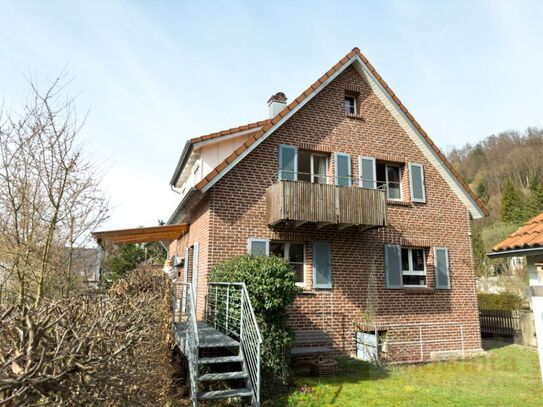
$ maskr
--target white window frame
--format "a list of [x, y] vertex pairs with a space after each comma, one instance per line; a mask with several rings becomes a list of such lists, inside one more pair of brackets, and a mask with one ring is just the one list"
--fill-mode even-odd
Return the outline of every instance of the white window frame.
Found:
[[249, 238], [247, 241], [247, 253], [252, 256], [251, 248], [252, 250], [252, 244], [253, 242], [260, 243], [265, 243], [265, 255], [269, 257], [269, 250], [270, 242], [268, 239], [256, 238]]
[[347, 178], [349, 182], [349, 187], [352, 187], [352, 159], [350, 155], [346, 153], [336, 152], [334, 154], [334, 167], [335, 171], [334, 184], [338, 186], [339, 186], [338, 165], [338, 157], [343, 156], [343, 157], [347, 157], [349, 160], [349, 167], [348, 165], [349, 171], [348, 176]]
[[[426, 261], [426, 250], [421, 247], [401, 247], [399, 250], [408, 250], [408, 258], [409, 270], [403, 270], [403, 261], [399, 262], [402, 266], [402, 283], [403, 287], [412, 288], [424, 288], [428, 287], [428, 281]], [[412, 250], [422, 250], [423, 255], [423, 259], [424, 271], [418, 271], [413, 270], [413, 265]], [[427, 282], [423, 285], [409, 285], [403, 284], [403, 276], [424, 276], [426, 277], [425, 281]], [[400, 256], [402, 256], [401, 251], [400, 252]]]
[[353, 113], [345, 111], [346, 114], [351, 114], [356, 115], [357, 113], [357, 97], [352, 95], [346, 94], [345, 93], [344, 100], [344, 111], [345, 109], [345, 102], [347, 98], [352, 99], [353, 101], [353, 110], [355, 111], [351, 112]]
[[[303, 255], [302, 272], [303, 282], [296, 282], [296, 285], [302, 287], [306, 287], [306, 247], [305, 243], [301, 242], [291, 241], [283, 241], [275, 240], [271, 243], [278, 243], [284, 245], [284, 253], [283, 257], [290, 265], [289, 256], [289, 250], [291, 244], [301, 244], [303, 247]], [[298, 261], [291, 264], [300, 264]], [[269, 252], [269, 246], [268, 248], [268, 254]]]
[[[383, 163], [381, 164], [385, 166], [385, 180], [387, 191], [387, 200], [392, 201], [399, 201], [397, 202], [403, 201], [402, 174], [403, 176], [402, 166], [399, 164], [395, 164]], [[399, 183], [400, 197], [398, 198], [391, 198], [389, 195], [389, 186], [388, 173], [388, 169], [389, 165], [391, 167], [397, 167], [399, 170]], [[378, 182], [377, 178], [376, 167], [375, 168], [376, 182], [376, 187]]]
[[[414, 163], [410, 163], [408, 164], [409, 168], [410, 189], [411, 197], [411, 201], [413, 202], [422, 203], [426, 203], [425, 183], [424, 170], [423, 166], [422, 164]], [[423, 195], [422, 199], [417, 199], [413, 198], [413, 180], [411, 168], [413, 167], [419, 167], [421, 171], [421, 175], [422, 191]]]
[[362, 160], [371, 160], [373, 163], [374, 180], [370, 182], [373, 182], [373, 186], [372, 190], [377, 188], [377, 180], [376, 165], [376, 161], [375, 157], [363, 156], [359, 156], [359, 187], [363, 188], [363, 182], [365, 181], [369, 181], [371, 180], [363, 179], [362, 166]]
[[[328, 182], [328, 172], [329, 160], [327, 155], [325, 154], [314, 153], [310, 153], [310, 182], [312, 183], [316, 183], [314, 178], [319, 178], [324, 177], [325, 181], [324, 183], [327, 184]], [[319, 157], [324, 158], [326, 162], [325, 167], [325, 174], [323, 175], [318, 175], [315, 173], [314, 162], [314, 157]]]

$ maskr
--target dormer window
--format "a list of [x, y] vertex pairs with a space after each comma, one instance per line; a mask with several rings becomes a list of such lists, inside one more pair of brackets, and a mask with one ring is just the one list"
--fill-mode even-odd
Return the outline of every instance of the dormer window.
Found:
[[356, 97], [353, 95], [345, 95], [344, 104], [345, 113], [355, 115], [356, 113]]

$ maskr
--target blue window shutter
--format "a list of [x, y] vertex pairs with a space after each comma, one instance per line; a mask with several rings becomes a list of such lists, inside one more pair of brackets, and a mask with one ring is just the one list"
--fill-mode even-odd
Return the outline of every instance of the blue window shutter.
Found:
[[386, 288], [403, 288], [403, 281], [401, 264], [401, 247], [398, 245], [385, 245], [385, 257], [384, 261], [385, 267], [386, 284]]
[[248, 253], [253, 256], [268, 256], [269, 254], [269, 241], [265, 239], [249, 239], [248, 242]]
[[436, 289], [450, 289], [450, 278], [449, 257], [447, 248], [439, 247], [435, 247], [434, 250], [435, 279]]
[[416, 202], [425, 203], [426, 201], [423, 165], [414, 163], [409, 163], [410, 188], [411, 192], [411, 201]]
[[335, 153], [335, 173], [336, 185], [343, 186], [352, 186], [351, 179], [351, 159], [350, 155], [342, 153]]
[[313, 244], [313, 284], [314, 288], [332, 288], [331, 255], [331, 246], [329, 241], [315, 241]]
[[359, 157], [360, 186], [361, 188], [376, 189], [376, 165], [375, 158], [371, 157]]
[[285, 145], [279, 145], [279, 180], [297, 181], [297, 147], [293, 146]]

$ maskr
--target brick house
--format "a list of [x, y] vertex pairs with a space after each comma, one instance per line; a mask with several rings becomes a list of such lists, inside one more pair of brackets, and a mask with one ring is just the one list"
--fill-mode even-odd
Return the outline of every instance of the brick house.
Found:
[[399, 361], [431, 360], [444, 352], [478, 352], [481, 347], [471, 244], [471, 220], [486, 216], [485, 208], [361, 52], [355, 48], [288, 105], [286, 95], [279, 93], [269, 99], [269, 119], [191, 139], [186, 144], [170, 182], [172, 188], [180, 194], [180, 202], [167, 224], [189, 224], [191, 229], [169, 244], [169, 254], [185, 260], [179, 270], [180, 279], [197, 287], [197, 313], [202, 317], [206, 299], [207, 274], [213, 266], [231, 257], [245, 253], [284, 256], [294, 268], [301, 291], [290, 312], [290, 322], [294, 332], [327, 332], [308, 346], [319, 347], [325, 337], [336, 352], [354, 354], [361, 340], [388, 339], [388, 353]]

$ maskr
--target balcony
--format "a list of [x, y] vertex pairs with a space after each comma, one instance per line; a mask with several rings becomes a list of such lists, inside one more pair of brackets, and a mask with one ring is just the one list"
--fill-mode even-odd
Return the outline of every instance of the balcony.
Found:
[[341, 230], [347, 227], [355, 226], [366, 229], [385, 226], [387, 221], [386, 190], [366, 189], [358, 187], [340, 186], [330, 184], [280, 180], [273, 183], [266, 191], [267, 207], [267, 222], [271, 227], [283, 223], [295, 229], [305, 223], [315, 223], [317, 228], [333, 224]]

